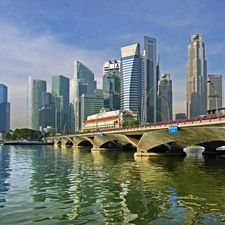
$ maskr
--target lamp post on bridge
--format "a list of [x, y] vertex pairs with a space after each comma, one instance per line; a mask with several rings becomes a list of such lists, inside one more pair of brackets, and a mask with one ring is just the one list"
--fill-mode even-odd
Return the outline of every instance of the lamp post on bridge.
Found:
[[69, 121], [66, 121], [64, 125], [64, 130], [63, 128], [64, 131], [64, 135], [65, 133], [66, 124], [71, 120], [67, 120]]
[[169, 105], [167, 99], [166, 100], [165, 96], [159, 95], [159, 97], [165, 100], [167, 105], [167, 118], [169, 122], [170, 120], [170, 116]]
[[146, 105], [147, 99], [155, 87], [159, 85], [157, 84], [155, 85], [150, 89], [145, 98], [143, 103], [143, 107], [141, 119], [141, 125], [143, 125], [143, 122], [146, 122], [146, 117], [145, 119], [146, 116], [145, 111], [146, 107], [145, 109]]
[[205, 81], [208, 83], [213, 87], [215, 96], [216, 104], [216, 113], [218, 119], [218, 103], [217, 92], [215, 87], [212, 81], [210, 80]]

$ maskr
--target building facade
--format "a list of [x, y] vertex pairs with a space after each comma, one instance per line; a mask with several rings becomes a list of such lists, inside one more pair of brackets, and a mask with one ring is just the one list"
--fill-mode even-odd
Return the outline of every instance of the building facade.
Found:
[[218, 109], [222, 108], [222, 75], [216, 74], [208, 74], [207, 77], [207, 111], [210, 110], [215, 111], [217, 114], [218, 110]]
[[94, 94], [83, 94], [81, 97], [81, 115], [82, 127], [83, 125], [83, 121], [87, 119], [88, 116], [98, 113], [100, 110], [100, 109], [104, 107], [104, 98], [100, 96], [98, 96]]
[[99, 113], [88, 116], [86, 120], [83, 121], [83, 132], [95, 132], [96, 130], [98, 131], [112, 129], [121, 129], [123, 126], [123, 122], [128, 122], [133, 120], [137, 120], [137, 114], [135, 114], [128, 110], [120, 110], [110, 111], [110, 110], [106, 108], [102, 108], [99, 112]]
[[42, 105], [39, 110], [39, 127], [40, 131], [43, 131], [45, 128], [50, 127], [55, 128], [55, 119], [56, 115], [55, 104], [55, 96], [51, 93], [47, 92], [43, 92], [45, 93], [42, 93]]
[[82, 94], [94, 94], [94, 92], [96, 88], [96, 82], [94, 79], [94, 73], [86, 66], [80, 62], [76, 60], [74, 62], [74, 118], [75, 126], [74, 124], [75, 131], [79, 131], [80, 130], [82, 125], [81, 120], [81, 98]]
[[107, 63], [106, 61], [103, 67], [103, 87], [104, 105], [105, 107], [110, 109], [112, 110], [116, 110], [120, 109], [120, 61], [116, 60], [109, 60]]
[[156, 48], [156, 39], [152, 37], [144, 36], [144, 49], [141, 53], [142, 63], [142, 94], [141, 92], [142, 98], [141, 119], [141, 123], [147, 123], [156, 122], [157, 118], [157, 90], [158, 78], [157, 69]]
[[28, 128], [36, 130], [39, 130], [39, 109], [41, 108], [42, 104], [42, 93], [45, 92], [46, 92], [46, 81], [42, 80], [33, 79], [32, 77], [29, 77], [28, 84], [28, 88], [27, 107], [27, 112], [28, 124]]
[[52, 77], [52, 91], [53, 95], [54, 95], [61, 98], [61, 108], [60, 113], [62, 113], [63, 114], [57, 117], [56, 126], [59, 126], [59, 130], [62, 130], [65, 124], [66, 123], [67, 123], [67, 127], [70, 131], [71, 126], [70, 125], [70, 105], [69, 107], [70, 101], [69, 97], [70, 89], [70, 79], [62, 75], [58, 75], [60, 76], [56, 76]]
[[121, 47], [121, 99], [120, 97], [121, 105], [121, 109], [124, 110], [130, 110], [130, 111], [138, 113], [138, 120], [140, 120], [141, 116], [141, 99], [142, 87], [141, 80], [142, 82], [141, 73], [141, 63], [140, 48], [140, 44], [138, 43], [134, 43], [136, 44], [133, 44]]
[[173, 110], [172, 92], [172, 81], [170, 78], [170, 74], [162, 74], [160, 75], [160, 79], [158, 82], [158, 100], [157, 121], [168, 121], [172, 120], [172, 114], [173, 116], [172, 108]]
[[190, 43], [188, 46], [188, 60], [186, 64], [186, 109], [187, 113], [186, 113], [188, 118], [206, 114], [207, 109], [206, 105], [207, 105], [206, 101], [207, 93], [206, 85], [207, 75], [207, 63], [205, 59], [205, 47], [204, 43], [202, 39], [202, 34], [195, 34], [190, 37]]
[[10, 103], [8, 101], [8, 88], [4, 84], [0, 84], [0, 119], [0, 133], [2, 133], [2, 131], [8, 132], [10, 129]]

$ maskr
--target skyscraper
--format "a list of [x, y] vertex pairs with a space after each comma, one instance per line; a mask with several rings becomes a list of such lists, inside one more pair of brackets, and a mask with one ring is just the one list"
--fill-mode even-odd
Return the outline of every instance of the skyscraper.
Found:
[[157, 90], [158, 78], [157, 72], [156, 51], [156, 39], [151, 37], [145, 36], [144, 37], [144, 51], [142, 51], [142, 104], [141, 113], [142, 117], [141, 119], [143, 123], [150, 122], [156, 122], [157, 116], [156, 112], [157, 110]]
[[55, 97], [52, 93], [44, 92], [42, 94], [42, 105], [40, 109], [39, 110], [39, 126], [41, 131], [42, 131], [49, 126], [55, 128], [55, 118], [56, 114], [55, 107]]
[[172, 120], [172, 111], [173, 107], [172, 102], [172, 82], [170, 79], [170, 74], [162, 74], [160, 75], [160, 79], [158, 82], [158, 106], [157, 115], [158, 121], [167, 121]]
[[8, 88], [4, 84], [0, 84], [0, 119], [0, 134], [3, 130], [4, 131], [8, 132], [10, 129], [10, 103], [8, 101]]
[[216, 110], [222, 107], [222, 75], [216, 74], [208, 74], [207, 77], [207, 110]]
[[120, 61], [114, 60], [109, 60], [107, 63], [106, 61], [103, 67], [103, 89], [104, 101], [104, 105], [106, 108], [110, 108], [112, 110], [116, 110], [120, 109]]
[[66, 122], [67, 124], [67, 128], [71, 129], [70, 128], [70, 116], [69, 101], [70, 83], [70, 79], [62, 75], [58, 75], [60, 76], [53, 76], [52, 79], [52, 92], [55, 96], [59, 97], [63, 100], [62, 107], [62, 115], [59, 116], [56, 122], [56, 125], [59, 126], [58, 130], [62, 130]]
[[206, 114], [206, 103], [207, 91], [206, 87], [207, 71], [207, 63], [205, 59], [205, 46], [203, 41], [202, 40], [202, 34], [195, 34], [190, 37], [190, 43], [188, 46], [188, 60], [186, 64], [186, 103], [187, 117], [195, 117], [197, 116]]
[[95, 94], [82, 94], [81, 99], [81, 121], [82, 121], [86, 120], [88, 116], [99, 113], [100, 111], [100, 109], [102, 109], [104, 105], [104, 98], [100, 96], [96, 96]]
[[140, 48], [140, 44], [138, 43], [134, 43], [136, 44], [133, 44], [121, 47], [121, 109], [124, 110], [130, 110], [134, 112], [138, 113], [138, 119], [140, 119], [141, 103], [141, 87], [142, 89], [141, 80], [141, 67]]
[[28, 89], [27, 108], [28, 124], [28, 128], [36, 130], [39, 130], [39, 110], [42, 105], [42, 93], [45, 92], [46, 92], [46, 81], [34, 79], [29, 76], [28, 85]]
[[86, 66], [80, 62], [76, 60], [74, 62], [74, 113], [75, 127], [75, 131], [76, 131], [80, 130], [81, 126], [81, 98], [82, 94], [94, 94], [94, 92], [96, 88], [96, 82], [94, 79], [94, 73]]

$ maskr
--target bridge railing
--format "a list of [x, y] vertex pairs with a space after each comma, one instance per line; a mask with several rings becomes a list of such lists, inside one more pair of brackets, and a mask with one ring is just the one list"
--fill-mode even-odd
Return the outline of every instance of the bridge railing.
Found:
[[103, 129], [92, 131], [88, 131], [80, 132], [75, 134], [71, 134], [52, 136], [53, 137], [59, 137], [61, 136], [66, 137], [70, 137], [77, 134], [77, 135], [82, 134], [88, 134], [99, 133], [103, 132], [108, 133], [118, 131], [128, 131], [138, 129], [142, 129], [147, 128], [145, 129], [151, 128], [155, 128], [165, 126], [175, 125], [184, 124], [200, 123], [205, 122], [209, 122], [217, 120], [222, 120], [220, 119], [225, 118], [225, 114], [224, 114], [217, 115], [204, 115], [199, 117], [182, 119], [166, 121], [159, 122], [153, 123], [144, 124], [140, 126], [141, 125], [130, 126], [112, 129]]

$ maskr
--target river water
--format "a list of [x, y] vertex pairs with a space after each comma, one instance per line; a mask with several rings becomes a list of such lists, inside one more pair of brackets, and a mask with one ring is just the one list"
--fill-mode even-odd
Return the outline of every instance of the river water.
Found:
[[123, 225], [128, 224], [188, 224], [225, 224], [225, 157], [203, 157], [197, 149], [187, 152], [186, 157], [154, 157], [149, 159], [145, 158], [134, 158], [134, 152], [124, 152], [108, 151], [91, 153], [90, 149], [57, 148], [52, 146], [0, 146], [0, 225], [17, 225], [36, 224], [40, 225], [75, 224], [88, 224], [92, 225], [111, 224]]

